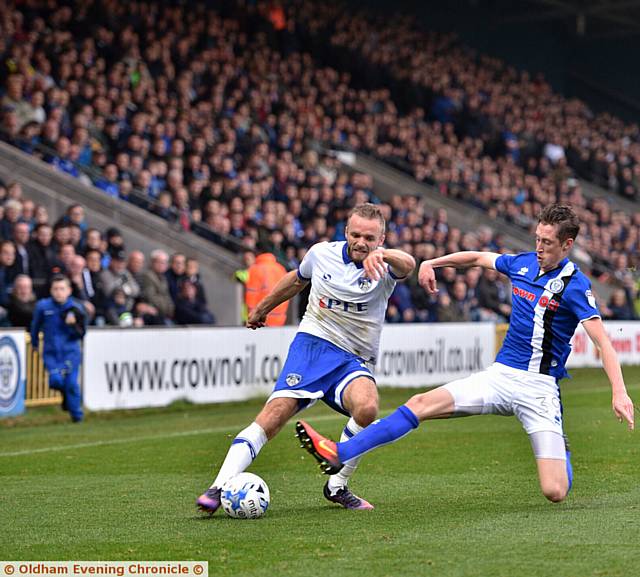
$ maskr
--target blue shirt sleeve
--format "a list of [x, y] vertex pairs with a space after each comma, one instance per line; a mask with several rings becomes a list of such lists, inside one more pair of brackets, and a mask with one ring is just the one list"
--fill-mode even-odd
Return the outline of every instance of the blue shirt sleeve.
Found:
[[500, 272], [510, 277], [511, 276], [510, 272], [512, 268], [517, 255], [509, 254], [503, 254], [498, 257], [495, 262], [495, 268]]
[[583, 276], [583, 282], [578, 282], [572, 290], [568, 291], [566, 297], [572, 310], [580, 322], [582, 322], [597, 317], [601, 317], [595, 298], [591, 289], [591, 285], [587, 278]]

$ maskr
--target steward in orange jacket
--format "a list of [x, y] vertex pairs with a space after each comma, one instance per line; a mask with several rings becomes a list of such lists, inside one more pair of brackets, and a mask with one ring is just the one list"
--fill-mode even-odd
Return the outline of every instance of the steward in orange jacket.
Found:
[[[249, 315], [261, 300], [268, 295], [282, 277], [286, 275], [286, 269], [277, 261], [275, 256], [268, 252], [263, 252], [257, 256], [254, 264], [249, 267], [248, 272], [248, 276], [245, 287], [245, 302]], [[266, 321], [266, 326], [283, 326], [286, 321], [286, 316], [289, 302], [285, 301], [268, 314]]]

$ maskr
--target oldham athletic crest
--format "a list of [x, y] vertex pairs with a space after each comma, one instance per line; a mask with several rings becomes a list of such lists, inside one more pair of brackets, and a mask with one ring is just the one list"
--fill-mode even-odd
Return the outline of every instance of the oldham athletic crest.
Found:
[[366, 277], [361, 277], [358, 282], [360, 289], [364, 292], [366, 292], [370, 288], [372, 283], [370, 279]]
[[292, 387], [297, 385], [301, 382], [302, 378], [303, 377], [299, 374], [295, 373], [289, 373], [286, 378], [286, 382], [288, 386]]

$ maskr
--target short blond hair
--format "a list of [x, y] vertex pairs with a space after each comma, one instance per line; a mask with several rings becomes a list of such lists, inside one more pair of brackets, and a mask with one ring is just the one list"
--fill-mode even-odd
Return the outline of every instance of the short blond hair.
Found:
[[354, 214], [362, 218], [373, 220], [377, 219], [380, 223], [382, 228], [382, 233], [384, 233], [386, 225], [384, 217], [380, 208], [376, 205], [372, 203], [364, 203], [354, 207], [349, 214], [349, 220]]

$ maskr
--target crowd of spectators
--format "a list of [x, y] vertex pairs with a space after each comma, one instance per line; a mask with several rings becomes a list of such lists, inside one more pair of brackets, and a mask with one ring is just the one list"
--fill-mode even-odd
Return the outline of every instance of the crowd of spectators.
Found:
[[104, 233], [86, 225], [83, 206], [76, 204], [69, 206], [65, 214], [55, 222], [51, 222], [46, 209], [23, 197], [21, 183], [13, 182], [6, 185], [0, 181], [0, 326], [30, 326], [36, 299], [48, 297], [50, 281], [57, 274], [64, 274], [70, 279], [74, 297], [83, 302], [92, 325], [134, 326], [184, 324], [212, 324], [216, 321], [208, 309], [204, 288], [200, 279], [198, 261], [178, 253], [171, 255], [171, 263], [167, 254], [161, 250], [151, 251], [149, 267], [145, 266], [146, 255], [138, 250], [132, 250], [127, 254], [122, 235], [118, 229], [112, 227]]
[[435, 185], [442, 194], [476, 205], [493, 217], [499, 217], [530, 230], [541, 207], [553, 201], [572, 203], [585, 226], [577, 244], [593, 262], [593, 273], [599, 277], [618, 254], [628, 255], [630, 270], [638, 267], [640, 211], [613, 211], [607, 202], [584, 198], [576, 177], [584, 178], [635, 201], [640, 191], [640, 129], [607, 114], [594, 115], [585, 103], [557, 95], [540, 75], [533, 78], [508, 66], [498, 59], [484, 57], [459, 44], [455, 36], [424, 32], [408, 17], [376, 16], [375, 11], [350, 12], [334, 2], [317, 7], [304, 2], [298, 5], [297, 18], [318, 36], [317, 50], [325, 46], [323, 59], [336, 65], [341, 70], [349, 70], [357, 84], [371, 88], [383, 83], [408, 112], [403, 116], [395, 116], [376, 102], [365, 102], [358, 136], [332, 143], [368, 152], [413, 174], [417, 180]]
[[[588, 139], [599, 125], [583, 104], [554, 95], [546, 83], [460, 48], [451, 37], [424, 34], [402, 19], [380, 25], [368, 14], [350, 15], [335, 3], [223, 3], [218, 13], [199, 2], [168, 4], [115, 0], [61, 3], [34, 0], [26, 5], [6, 3], [0, 17], [0, 71], [3, 138], [68, 174], [94, 184], [106, 194], [143, 205], [183, 228], [208, 232], [214, 238], [234, 238], [250, 251], [260, 241], [270, 242], [278, 259], [289, 268], [295, 267], [309, 245], [320, 240], [342, 239], [347, 210], [356, 203], [374, 199], [370, 175], [344, 172], [335, 158], [318, 152], [309, 142], [360, 150], [408, 167], [417, 179], [436, 185], [442, 194], [464, 200], [529, 229], [539, 208], [553, 199], [573, 203], [585, 226], [578, 243], [596, 275], [622, 282], [628, 300], [634, 298], [634, 283], [627, 278], [637, 263], [639, 214], [613, 212], [606, 202], [585, 200], [573, 177], [568, 134]], [[429, 212], [420, 199], [396, 197], [387, 205], [390, 224], [387, 245], [405, 247], [418, 258], [465, 248], [504, 248], [492, 233], [463, 234], [447, 224], [446, 212]], [[432, 303], [410, 284], [393, 296], [390, 320], [446, 320], [508, 317], [508, 290], [499, 304], [471, 276], [449, 281], [438, 302]], [[410, 81], [419, 104], [401, 115], [390, 88], [376, 86], [360, 88], [343, 61], [332, 68], [320, 65], [303, 49], [318, 38], [338, 48], [343, 55], [400, 82]], [[177, 307], [166, 299], [134, 314], [135, 322], [164, 322], [176, 315], [196, 315], [198, 306]], [[124, 290], [105, 309], [105, 318], [121, 317], [131, 299]], [[153, 287], [167, 265], [152, 259], [146, 286]], [[16, 220], [9, 196], [4, 209], [7, 229], [0, 232], [7, 239]], [[174, 293], [192, 304], [198, 287], [174, 289]], [[631, 150], [635, 154], [634, 135], [622, 125]], [[72, 270], [73, 257], [67, 249], [60, 256]], [[591, 149], [578, 140], [579, 152]]]

